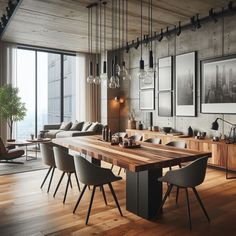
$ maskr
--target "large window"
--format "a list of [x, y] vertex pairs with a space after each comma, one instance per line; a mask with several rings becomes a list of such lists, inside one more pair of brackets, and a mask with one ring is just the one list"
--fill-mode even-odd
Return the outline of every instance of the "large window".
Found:
[[31, 134], [37, 135], [43, 128], [44, 124], [60, 123], [62, 121], [71, 121], [75, 120], [75, 88], [76, 90], [75, 81], [76, 75], [75, 62], [75, 56], [59, 53], [54, 53], [28, 49], [21, 49], [17, 49], [17, 86], [19, 89], [19, 93], [27, 109], [27, 115], [25, 119], [17, 124], [16, 135], [18, 139], [25, 139], [29, 138]]

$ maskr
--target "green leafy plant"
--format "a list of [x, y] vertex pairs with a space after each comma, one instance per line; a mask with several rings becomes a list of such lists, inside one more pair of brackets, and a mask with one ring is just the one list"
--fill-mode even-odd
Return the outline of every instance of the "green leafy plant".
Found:
[[23, 120], [26, 115], [26, 111], [25, 104], [21, 102], [21, 98], [18, 96], [18, 92], [19, 92], [18, 88], [15, 88], [10, 85], [5, 85], [1, 87], [0, 88], [0, 114], [2, 118], [6, 120], [10, 130], [10, 139], [12, 139], [13, 125], [14, 122]]

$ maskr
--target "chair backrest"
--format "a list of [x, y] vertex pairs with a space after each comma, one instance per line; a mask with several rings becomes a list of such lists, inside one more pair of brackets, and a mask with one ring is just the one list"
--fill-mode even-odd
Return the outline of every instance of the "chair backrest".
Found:
[[195, 187], [199, 185], [204, 181], [206, 172], [207, 164], [208, 157], [204, 157], [200, 158], [195, 161], [184, 167], [176, 170], [170, 171], [167, 172], [166, 176], [173, 181], [170, 181], [174, 183], [177, 185], [184, 187]]
[[115, 133], [111, 136], [117, 136], [120, 137], [125, 138], [129, 135], [125, 132], [119, 132]]
[[75, 155], [74, 158], [74, 162], [75, 166], [76, 174], [80, 182], [81, 182], [86, 185], [100, 185], [105, 182], [113, 179], [114, 175], [110, 169], [101, 168], [101, 167], [95, 165], [87, 160], [81, 156], [77, 155]]
[[2, 138], [0, 138], [0, 156], [6, 154], [7, 152], [7, 151], [3, 142]]
[[53, 149], [53, 144], [51, 143], [40, 143], [40, 148], [42, 156], [42, 160], [44, 164], [55, 167], [56, 166], [55, 161]]
[[156, 144], [161, 144], [161, 139], [159, 138], [151, 138], [147, 139], [143, 142], [146, 142]]
[[75, 172], [75, 168], [73, 158], [74, 157], [70, 155], [61, 148], [57, 147], [53, 147], [53, 149], [55, 160], [56, 167], [60, 170], [66, 172], [74, 173]]
[[129, 139], [132, 139], [136, 141], [142, 141], [142, 135], [136, 134], [131, 136], [130, 135]]
[[186, 148], [186, 143], [183, 141], [171, 141], [165, 144], [168, 146], [171, 146], [179, 148]]

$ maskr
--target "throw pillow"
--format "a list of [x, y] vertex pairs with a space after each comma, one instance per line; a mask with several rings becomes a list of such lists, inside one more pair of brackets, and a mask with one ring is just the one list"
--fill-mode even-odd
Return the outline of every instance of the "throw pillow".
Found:
[[71, 128], [72, 122], [62, 122], [61, 127], [60, 125], [60, 130], [69, 130]]
[[85, 122], [81, 131], [83, 132], [88, 130], [88, 128], [93, 124], [90, 122]]
[[81, 131], [83, 126], [84, 122], [80, 122], [76, 121], [72, 124], [72, 128], [71, 126], [70, 130], [75, 131]]
[[99, 126], [98, 122], [96, 122], [92, 123], [92, 124], [87, 130], [87, 131], [91, 131], [96, 132], [98, 128], [98, 124]]

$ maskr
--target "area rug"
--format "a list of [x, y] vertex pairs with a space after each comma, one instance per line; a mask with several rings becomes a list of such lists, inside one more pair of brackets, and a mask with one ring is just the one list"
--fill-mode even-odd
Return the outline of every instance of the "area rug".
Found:
[[12, 174], [26, 172], [30, 171], [34, 171], [48, 168], [48, 166], [44, 165], [42, 162], [42, 158], [40, 157], [34, 160], [28, 160], [27, 162], [25, 157], [21, 157], [14, 160], [18, 162], [22, 162], [25, 164], [16, 164], [4, 163], [0, 163], [0, 175]]

